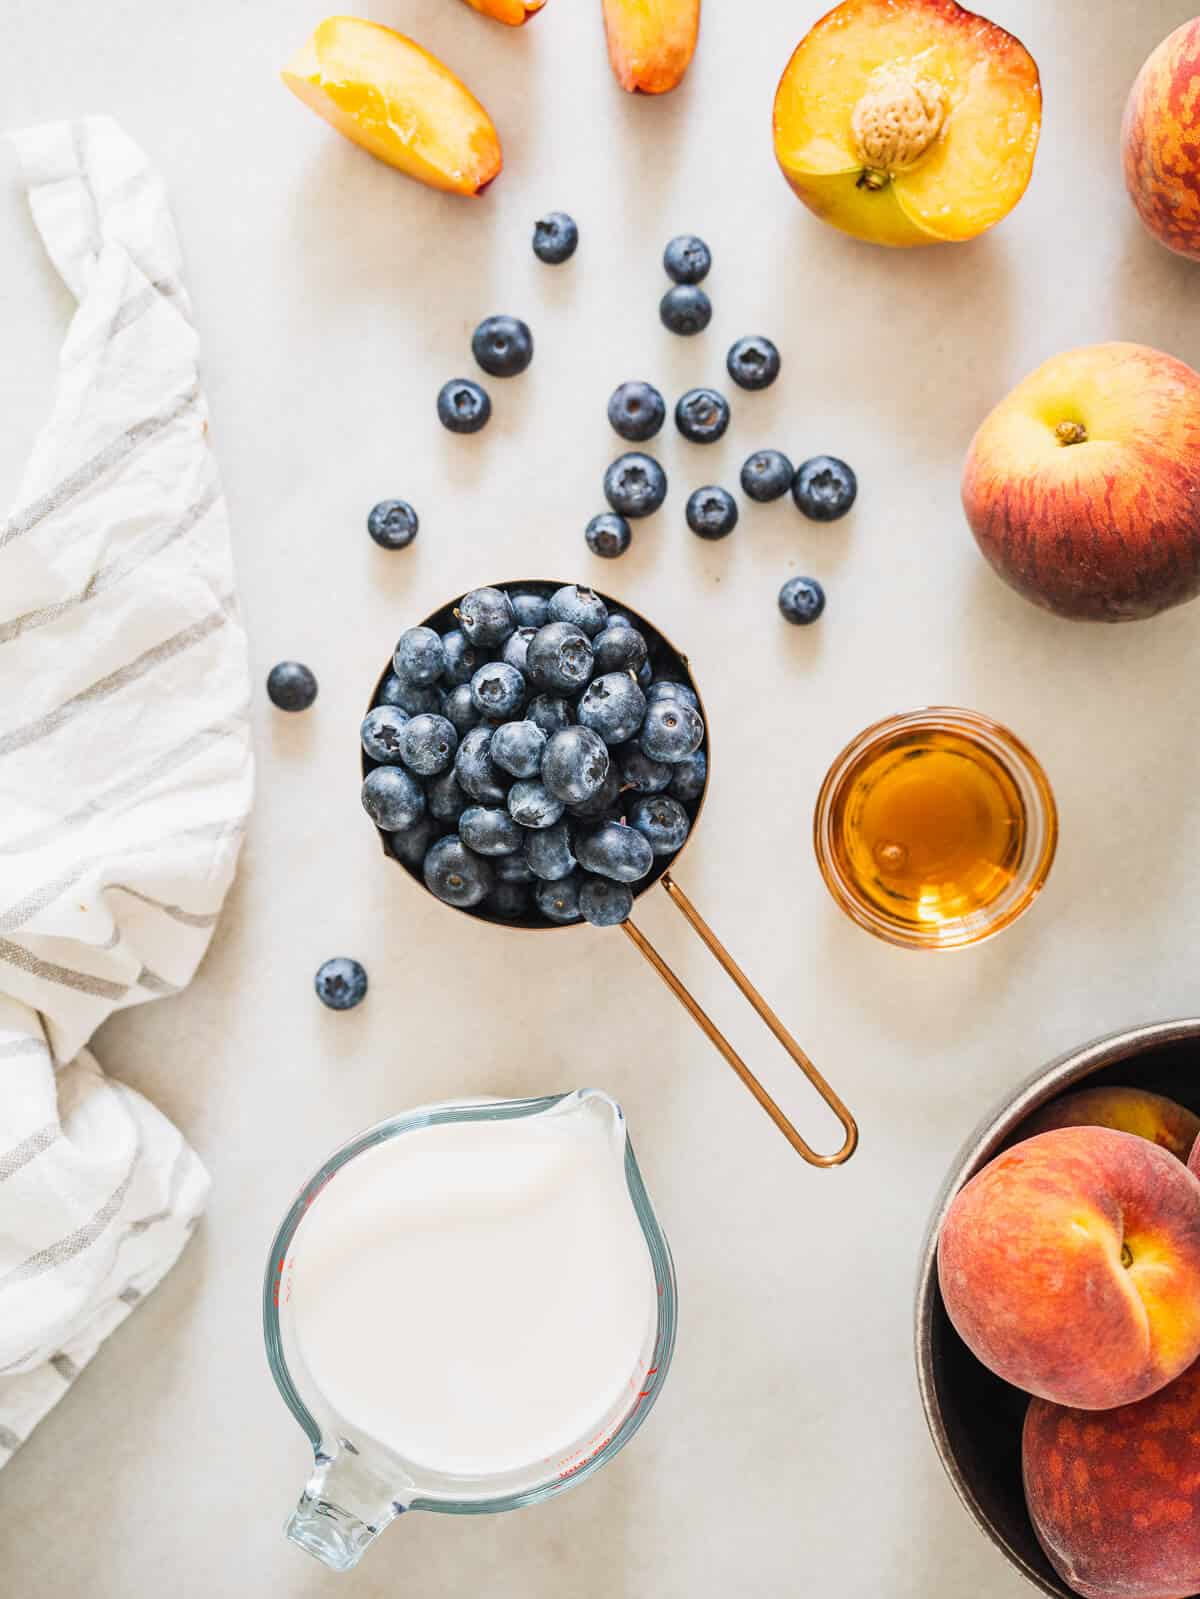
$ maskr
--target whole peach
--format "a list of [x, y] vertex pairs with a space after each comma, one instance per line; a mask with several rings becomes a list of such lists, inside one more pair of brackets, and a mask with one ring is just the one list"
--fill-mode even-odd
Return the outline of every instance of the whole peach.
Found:
[[1122, 152], [1126, 187], [1142, 222], [1157, 239], [1174, 252], [1200, 261], [1200, 99], [1197, 95], [1197, 81], [1200, 77], [1200, 18], [1194, 18], [1178, 28], [1151, 53], [1135, 80], [1127, 103], [1122, 128]]
[[960, 1190], [949, 1211], [939, 1239], [939, 1282], [949, 1318], [974, 1355], [1001, 1378], [1040, 1397], [1085, 1410], [1101, 1410], [1145, 1398], [1181, 1374], [1200, 1354], [1200, 1181], [1166, 1151], [1135, 1135], [1099, 1127], [1076, 1127], [1044, 1132], [1003, 1152]]
[[1196, 1365], [1170, 1385], [1145, 1400], [1100, 1414], [1064, 1408], [1035, 1398], [1028, 1407], [1023, 1436], [1023, 1470], [1027, 1503], [1037, 1536], [1056, 1571], [1084, 1599], [1184, 1599], [1200, 1591], [1200, 1367]]
[[1200, 1133], [1200, 1117], [1176, 1102], [1158, 1094], [1123, 1086], [1099, 1086], [1067, 1094], [1039, 1110], [1021, 1126], [1021, 1137], [1030, 1137], [1049, 1130], [1071, 1126], [1104, 1126], [1136, 1135], [1159, 1145], [1185, 1163]]

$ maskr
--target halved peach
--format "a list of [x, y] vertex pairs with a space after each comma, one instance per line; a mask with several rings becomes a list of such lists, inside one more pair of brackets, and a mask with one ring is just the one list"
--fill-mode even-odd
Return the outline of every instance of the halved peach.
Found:
[[700, 23], [701, 0], [602, 0], [609, 56], [615, 77], [622, 88], [630, 93], [659, 94], [675, 89], [684, 76], [695, 52]]
[[303, 101], [340, 132], [384, 162], [436, 189], [467, 195], [479, 194], [501, 171], [502, 153], [496, 129], [484, 108], [448, 68], [412, 40], [377, 23], [350, 17], [331, 17], [320, 24], [303, 48], [283, 68], [283, 82]]
[[544, 7], [546, 0], [465, 0], [466, 4], [482, 14], [511, 26], [521, 26]]
[[1029, 183], [1040, 130], [1041, 97], [1038, 67], [1020, 42], [997, 25], [964, 9], [956, 0], [845, 0], [815, 25], [793, 53], [776, 92], [773, 123], [776, 157], [793, 190], [816, 214], [855, 237], [887, 245], [904, 246], [970, 239], [1001, 220], [1017, 203]]

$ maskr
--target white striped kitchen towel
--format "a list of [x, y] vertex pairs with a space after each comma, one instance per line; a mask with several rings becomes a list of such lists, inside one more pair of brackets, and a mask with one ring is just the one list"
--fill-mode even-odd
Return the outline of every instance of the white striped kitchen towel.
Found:
[[209, 1177], [181, 1135], [145, 1099], [104, 1074], [84, 1046], [111, 1012], [178, 991], [196, 972], [234, 871], [252, 795], [246, 638], [236, 608], [229, 527], [197, 372], [197, 342], [164, 187], [139, 148], [107, 117], [28, 129], [13, 136], [35, 220], [52, 260], [78, 302], [63, 348], [53, 413], [37, 439], [13, 512], [0, 527], [0, 1465], [7, 1460], [112, 1330], [172, 1265], [205, 1203]]

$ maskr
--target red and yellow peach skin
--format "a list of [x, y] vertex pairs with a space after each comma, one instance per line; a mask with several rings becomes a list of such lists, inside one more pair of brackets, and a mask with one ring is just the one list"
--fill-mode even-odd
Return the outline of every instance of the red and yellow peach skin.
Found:
[[1180, 26], [1151, 53], [1134, 82], [1124, 113], [1121, 145], [1126, 186], [1139, 217], [1150, 233], [1168, 248], [1191, 259], [1200, 261], [1200, 18], [1194, 18]]

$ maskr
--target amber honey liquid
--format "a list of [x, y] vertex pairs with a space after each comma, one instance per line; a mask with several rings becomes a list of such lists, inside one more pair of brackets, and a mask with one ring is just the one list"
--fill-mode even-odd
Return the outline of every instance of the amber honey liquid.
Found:
[[831, 842], [840, 872], [862, 898], [890, 918], [915, 927], [954, 920], [988, 909], [1010, 885], [1020, 866], [1025, 846], [1026, 818], [1020, 792], [1010, 773], [991, 751], [962, 732], [934, 728], [900, 730], [864, 752], [843, 777], [832, 813]]

